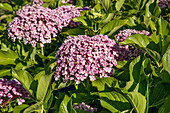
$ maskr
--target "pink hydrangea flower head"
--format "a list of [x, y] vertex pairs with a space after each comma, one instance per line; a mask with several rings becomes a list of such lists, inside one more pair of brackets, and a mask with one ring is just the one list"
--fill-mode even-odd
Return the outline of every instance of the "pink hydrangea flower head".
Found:
[[56, 37], [58, 32], [62, 30], [62, 28], [68, 26], [70, 23], [72, 18], [74, 18], [78, 16], [80, 16], [80, 12], [76, 7], [72, 5], [66, 6], [62, 6], [55, 9], [46, 8], [42, 7], [38, 4], [34, 4], [31, 6], [28, 4], [27, 4], [18, 11], [16, 13], [16, 17], [9, 23], [8, 28], [8, 36], [14, 41], [16, 41], [16, 39], [23, 40], [23, 43], [26, 44], [31, 44], [33, 48], [34, 47], [35, 47], [37, 43], [40, 43], [40, 46], [43, 47], [45, 43], [51, 43], [51, 39], [52, 37]]
[[84, 35], [81, 35], [73, 37], [68, 36], [67, 38], [56, 53], [55, 59], [56, 58], [57, 59], [56, 63], [56, 67], [55, 74], [54, 73], [55, 80], [57, 80], [61, 77], [63, 80], [65, 82], [69, 80], [73, 80], [78, 84], [88, 78], [92, 81], [96, 80], [96, 77], [100, 77], [100, 78], [112, 76], [112, 67], [117, 65], [117, 61], [115, 59], [116, 52], [114, 52], [115, 46], [116, 45], [115, 41], [108, 38], [108, 36], [104, 35], [98, 35], [91, 37]]
[[[134, 58], [137, 57], [139, 55], [139, 51], [141, 51], [131, 46], [127, 45], [123, 45], [119, 44], [119, 47], [118, 45], [116, 50], [118, 55], [117, 57], [116, 55], [116, 59], [119, 61], [126, 60], [130, 60], [133, 56]], [[123, 41], [128, 37], [134, 34], [143, 34], [148, 36], [149, 35], [151, 34], [149, 32], [144, 30], [140, 31], [133, 29], [125, 29], [119, 32], [119, 33], [114, 36], [116, 41], [118, 41], [118, 43]]]

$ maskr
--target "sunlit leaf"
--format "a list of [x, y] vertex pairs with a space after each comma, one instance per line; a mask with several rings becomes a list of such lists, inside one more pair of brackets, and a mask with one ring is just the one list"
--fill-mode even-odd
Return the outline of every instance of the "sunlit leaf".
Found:
[[137, 92], [130, 92], [126, 95], [130, 98], [127, 100], [129, 100], [134, 108], [134, 109], [136, 112], [137, 113], [145, 113], [146, 103], [146, 101], [145, 96], [144, 96], [141, 94]]
[[11, 50], [5, 51], [0, 50], [0, 65], [6, 65], [11, 64], [15, 64], [15, 61], [18, 57], [17, 53]]

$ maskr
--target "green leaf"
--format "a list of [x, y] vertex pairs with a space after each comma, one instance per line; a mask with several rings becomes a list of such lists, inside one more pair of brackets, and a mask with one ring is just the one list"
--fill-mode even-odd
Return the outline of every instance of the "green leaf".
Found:
[[7, 75], [11, 75], [10, 71], [12, 70], [10, 69], [1, 69], [0, 72], [0, 78]]
[[106, 13], [110, 12], [111, 10], [112, 4], [111, 0], [99, 0], [101, 3]]
[[160, 109], [159, 109], [158, 113], [170, 113], [170, 94], [166, 99], [164, 103]]
[[44, 99], [44, 102], [43, 102], [45, 110], [49, 110], [50, 107], [52, 103], [53, 99], [53, 93], [51, 87], [49, 87], [46, 95]]
[[23, 0], [10, 0], [12, 1], [16, 4], [14, 5], [22, 5], [23, 4]]
[[167, 71], [163, 70], [160, 74], [160, 76], [163, 82], [165, 82], [170, 83], [170, 75]]
[[121, 61], [119, 61], [117, 62], [117, 66], [115, 67], [120, 68], [121, 68], [125, 66], [127, 63], [127, 61], [125, 60]]
[[161, 84], [157, 84], [154, 88], [153, 91], [150, 95], [150, 101], [149, 99], [150, 103], [150, 106], [153, 106], [151, 107], [161, 105], [164, 101], [167, 96], [170, 95], [170, 89], [169, 91], [170, 83], [159, 83]]
[[141, 71], [142, 69], [142, 59], [144, 59], [140, 56], [139, 56], [133, 60], [130, 64], [129, 67], [129, 69], [130, 73], [129, 71], [130, 75], [130, 79], [131, 81], [135, 81], [136, 83], [140, 82], [143, 78]]
[[150, 17], [153, 15], [154, 16], [158, 17], [160, 15], [161, 11], [158, 5], [157, 6], [157, 2], [155, 0], [151, 0], [146, 4], [145, 9], [145, 17], [149, 18]]
[[136, 9], [139, 10], [142, 2], [144, 0], [129, 0], [125, 2], [127, 3], [126, 4], [130, 6], [132, 9]]
[[41, 5], [43, 6], [41, 7], [48, 8], [50, 4], [51, 3], [47, 2]]
[[170, 34], [169, 30], [170, 32], [170, 26], [167, 21], [163, 19], [164, 18], [160, 16], [158, 23], [159, 25], [159, 34], [163, 36], [166, 35]]
[[12, 76], [17, 79], [17, 80], [21, 82], [22, 86], [31, 94], [32, 94], [32, 90], [30, 88], [31, 84], [33, 80], [32, 74], [31, 76], [30, 73], [24, 70], [17, 70], [17, 71], [13, 69], [12, 70]]
[[109, 13], [107, 17], [108, 18], [106, 18], [99, 23], [99, 27], [102, 27], [112, 20], [115, 14], [113, 13]]
[[130, 99], [128, 99], [136, 112], [137, 113], [145, 113], [146, 103], [146, 101], [145, 96], [144, 96], [141, 94], [137, 92], [129, 92], [127, 95], [127, 97]]
[[131, 17], [126, 18], [128, 19], [127, 24], [129, 26], [136, 26], [135, 22], [136, 18], [135, 16]]
[[147, 53], [148, 54], [157, 62], [159, 62], [161, 57], [159, 53], [153, 50], [146, 48], [148, 49], [144, 49]]
[[37, 100], [42, 101], [43, 101], [46, 95], [49, 85], [50, 84], [53, 73], [49, 74], [51, 75], [43, 75], [40, 79], [38, 84], [37, 93], [36, 94]]
[[116, 5], [115, 6], [117, 11], [119, 11], [124, 3], [125, 0], [117, 0], [116, 3]]
[[155, 34], [157, 33], [156, 32], [152, 32], [154, 33], [148, 38], [152, 39], [157, 45], [160, 41], [160, 36]]
[[105, 85], [109, 86], [107, 87], [112, 87], [116, 85], [118, 81], [114, 78], [112, 77], [104, 77], [106, 78], [101, 78], [94, 81], [92, 81], [92, 86], [98, 87], [96, 88], [100, 91], [106, 90], [105, 89]]
[[141, 34], [135, 34], [133, 35], [132, 35], [127, 38], [122, 42], [120, 44], [124, 45], [131, 44], [135, 44], [139, 46], [139, 47], [146, 48], [149, 43], [148, 37], [149, 39], [149, 37], [145, 35]]
[[85, 35], [84, 29], [76, 28], [72, 29], [67, 30], [69, 31], [63, 32], [62, 33], [62, 34], [66, 34], [70, 36], [76, 36], [81, 35]]
[[66, 95], [65, 96], [63, 100], [60, 105], [59, 109], [59, 113], [70, 113], [67, 108], [67, 105], [71, 98]]
[[0, 9], [11, 11], [13, 11], [12, 6], [10, 4], [6, 3], [0, 3]]
[[76, 5], [83, 7], [83, 0], [76, 0]]
[[127, 110], [130, 109], [130, 105], [127, 99], [121, 94], [117, 92], [113, 91], [111, 92], [100, 92], [99, 94], [100, 98], [101, 106], [107, 109], [113, 113]]
[[63, 88], [70, 86], [72, 82], [70, 81], [66, 82], [62, 82], [58, 85], [58, 89]]
[[164, 35], [165, 36], [161, 39], [162, 43], [162, 47], [160, 48], [162, 53], [162, 57], [164, 55], [167, 50], [167, 49], [170, 44], [170, 34], [166, 36]]
[[18, 57], [17, 53], [11, 50], [5, 51], [0, 50], [0, 65], [6, 65], [11, 64], [15, 64], [15, 61]]
[[42, 110], [43, 103], [42, 102], [38, 102], [38, 103], [32, 105], [26, 109], [25, 109], [23, 113], [29, 113], [34, 112], [43, 113]]
[[21, 113], [24, 109], [28, 107], [30, 105], [24, 104], [20, 104], [22, 105], [16, 106], [14, 108], [13, 113]]
[[[127, 23], [128, 20], [113, 20], [107, 24], [101, 29], [100, 34], [104, 34], [103, 35], [107, 33], [108, 32], [113, 33], [119, 29], [120, 28]], [[109, 35], [111, 35], [110, 33]]]
[[148, 17], [144, 16], [144, 23], [146, 26], [147, 29], [148, 27], [149, 26], [151, 21], [151, 17]]
[[170, 74], [170, 44], [167, 49], [167, 50], [163, 56], [162, 60], [164, 69]]
[[76, 17], [72, 19], [74, 22], [80, 22], [85, 26], [87, 26], [87, 22], [85, 21], [86, 17], [84, 16], [78, 16], [80, 17]]
[[44, 74], [45, 76], [45, 71], [43, 71], [39, 72], [39, 73], [35, 75], [34, 80], [38, 80], [38, 83], [40, 79]]
[[31, 61], [35, 63], [36, 61], [35, 60], [35, 56], [37, 52], [36, 48], [34, 47], [32, 51], [31, 50], [31, 54], [30, 57]]

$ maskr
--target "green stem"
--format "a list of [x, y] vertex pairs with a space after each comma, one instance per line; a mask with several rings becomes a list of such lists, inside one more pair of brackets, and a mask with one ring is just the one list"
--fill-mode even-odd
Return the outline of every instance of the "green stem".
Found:
[[147, 87], [147, 98], [146, 96], [147, 100], [146, 104], [147, 106], [146, 105], [147, 109], [146, 107], [146, 113], [148, 113], [149, 109], [149, 86], [150, 86], [149, 82], [149, 78], [150, 74], [146, 77]]
[[[41, 48], [41, 53], [43, 57], [44, 55], [44, 50], [42, 46]], [[42, 58], [43, 65], [45, 65], [45, 59]]]

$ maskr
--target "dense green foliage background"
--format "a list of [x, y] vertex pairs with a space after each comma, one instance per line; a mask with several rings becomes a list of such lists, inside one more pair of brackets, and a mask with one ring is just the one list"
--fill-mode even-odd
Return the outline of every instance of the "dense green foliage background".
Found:
[[[170, 112], [170, 89], [169, 91], [170, 83], [170, 25], [168, 21], [169, 8], [163, 9], [161, 10], [158, 6], [156, 0], [74, 0], [74, 5], [78, 7], [88, 7], [92, 10], [86, 10], [81, 12], [81, 16], [73, 19], [74, 22], [78, 22], [82, 24], [75, 28], [65, 27], [58, 35], [52, 39], [52, 43], [45, 45], [43, 49], [38, 46], [33, 48], [31, 45], [25, 45], [20, 41], [13, 42], [7, 35], [7, 25], [15, 16], [16, 11], [26, 4], [32, 2], [29, 0], [9, 0], [0, 2], [0, 78], [6, 77], [9, 80], [15, 78], [20, 81], [24, 88], [31, 94], [31, 98], [21, 105], [15, 106], [9, 102], [9, 106], [3, 106], [0, 108], [1, 112], [12, 112], [17, 113], [22, 112], [26, 113], [30, 112], [47, 113], [86, 113], [86, 111], [72, 109], [72, 103], [79, 103], [83, 102], [97, 108], [97, 113], [124, 113], [166, 113]], [[113, 68], [113, 76], [108, 78], [104, 78], [93, 81], [86, 80], [78, 85], [71, 81], [64, 83], [60, 81], [55, 81], [53, 75], [55, 68], [55, 53], [68, 35], [70, 36], [85, 35], [92, 36], [100, 34], [107, 35], [112, 39], [114, 39], [114, 35], [120, 32], [118, 31], [129, 28], [127, 29], [146, 30], [152, 34], [149, 36], [138, 34], [132, 35], [120, 44], [126, 45], [127, 44], [144, 51], [141, 55], [128, 61], [119, 61], [117, 66]], [[62, 0], [42, 0], [45, 2], [44, 7], [55, 8], [64, 5], [69, 5], [67, 4], [60, 4]]]

